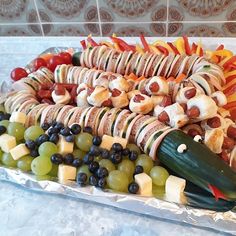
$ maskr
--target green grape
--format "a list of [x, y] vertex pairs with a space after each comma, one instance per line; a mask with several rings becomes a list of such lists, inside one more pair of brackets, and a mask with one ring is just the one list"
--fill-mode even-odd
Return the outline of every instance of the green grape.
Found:
[[45, 156], [50, 158], [52, 155], [58, 152], [58, 148], [57, 145], [51, 142], [46, 142], [42, 143], [39, 147], [38, 151], [40, 156]]
[[32, 126], [30, 127], [25, 130], [24, 137], [25, 140], [31, 140], [35, 141], [40, 135], [44, 134], [44, 133], [43, 129], [39, 126]]
[[141, 154], [141, 150], [140, 149], [136, 144], [130, 143], [129, 144], [128, 143], [126, 147], [130, 149], [130, 151], [136, 151], [138, 154], [139, 156]]
[[23, 171], [27, 171], [26, 172], [31, 170], [31, 163], [33, 159], [31, 156], [27, 155], [28, 156], [25, 156], [21, 158], [17, 161], [17, 167]]
[[17, 161], [13, 159], [12, 155], [9, 153], [4, 153], [2, 157], [2, 163], [7, 166], [10, 167], [16, 167], [17, 165]]
[[129, 180], [127, 174], [119, 170], [114, 170], [110, 172], [108, 177], [107, 180], [108, 187], [112, 189], [113, 190], [121, 192], [127, 192], [128, 188]]
[[148, 174], [149, 174], [149, 173], [153, 166], [153, 162], [151, 158], [149, 156], [145, 154], [140, 154], [142, 155], [139, 155], [136, 161], [136, 166], [139, 165], [143, 167], [145, 173]]
[[31, 164], [31, 168], [33, 173], [36, 175], [46, 175], [50, 172], [52, 168], [52, 164], [50, 159], [47, 157], [43, 156], [39, 156], [34, 159], [33, 160]]
[[159, 198], [163, 198], [165, 194], [165, 186], [158, 186], [153, 184], [152, 189], [153, 196]]
[[52, 168], [50, 172], [47, 174], [53, 177], [57, 177], [58, 175], [58, 165], [52, 164]]
[[94, 161], [99, 162], [103, 159], [101, 156], [98, 156], [94, 158]]
[[24, 137], [25, 128], [23, 124], [15, 122], [10, 122], [7, 129], [8, 134], [14, 136], [18, 142], [19, 141], [22, 140]]
[[9, 120], [2, 120], [1, 122], [0, 120], [0, 125], [3, 126], [5, 126], [7, 129], [9, 124], [10, 124]]
[[130, 181], [133, 179], [133, 175], [134, 173], [135, 167], [133, 162], [127, 159], [123, 160], [118, 166], [118, 170], [122, 171], [126, 173]]
[[168, 171], [164, 168], [160, 166], [155, 166], [151, 169], [150, 174], [151, 179], [152, 177], [153, 184], [154, 184], [158, 186], [164, 186], [168, 177], [169, 177], [169, 175]]
[[83, 151], [88, 152], [91, 146], [92, 146], [92, 142], [93, 136], [91, 134], [87, 133], [81, 133], [78, 135], [77, 136], [75, 140], [76, 146]]
[[87, 175], [87, 179], [86, 183], [88, 183], [90, 175], [91, 176], [92, 175], [90, 171], [89, 170], [87, 165], [83, 165], [79, 168], [78, 173], [85, 173]]
[[108, 159], [103, 159], [101, 160], [100, 160], [99, 164], [101, 167], [105, 167], [108, 171], [109, 172], [110, 172], [116, 169], [115, 165]]
[[35, 177], [37, 181], [51, 180], [51, 176], [47, 175], [36, 175]]
[[5, 108], [3, 104], [0, 104], [0, 111], [5, 113]]
[[75, 149], [73, 152], [74, 157], [77, 158], [78, 158], [82, 160], [83, 158], [86, 154], [87, 153], [79, 149]]
[[0, 147], [0, 164], [2, 162], [3, 152]]

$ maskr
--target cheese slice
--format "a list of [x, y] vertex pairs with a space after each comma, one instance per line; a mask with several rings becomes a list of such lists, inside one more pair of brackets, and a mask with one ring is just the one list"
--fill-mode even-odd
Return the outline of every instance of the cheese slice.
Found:
[[11, 154], [13, 159], [16, 160], [17, 160], [26, 155], [30, 153], [29, 149], [24, 145], [26, 144], [20, 144], [10, 150], [10, 154]]
[[2, 150], [3, 151], [7, 153], [9, 153], [11, 149], [15, 147], [16, 145], [16, 138], [13, 136], [6, 134], [4, 134], [0, 136], [0, 146]]
[[15, 122], [22, 123], [24, 125], [26, 121], [26, 114], [22, 112], [16, 112], [18, 111], [12, 113], [9, 121], [11, 122]]
[[138, 174], [134, 176], [135, 180], [135, 181], [139, 186], [139, 194], [143, 196], [152, 196], [152, 180], [150, 176], [149, 176], [145, 173], [140, 173], [142, 174]]
[[116, 136], [114, 137], [107, 135], [103, 135], [101, 145], [100, 143], [100, 147], [105, 149], [110, 150], [113, 144], [116, 143], [120, 143], [124, 149], [127, 145], [128, 141], [129, 140], [122, 138]]
[[58, 178], [60, 183], [63, 183], [69, 180], [75, 180], [76, 178], [76, 168], [72, 166], [61, 164], [60, 164], [58, 168]]
[[59, 140], [57, 146], [58, 144], [58, 152], [63, 155], [66, 154], [71, 153], [73, 152], [74, 144], [73, 142], [67, 142], [63, 136], [60, 136]]

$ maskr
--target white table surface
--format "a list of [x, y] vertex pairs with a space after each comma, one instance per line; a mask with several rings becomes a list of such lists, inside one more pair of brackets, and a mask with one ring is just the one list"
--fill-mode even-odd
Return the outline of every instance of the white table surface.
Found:
[[[209, 236], [216, 235], [223, 235], [222, 233], [190, 226], [183, 224], [170, 222], [159, 219], [156, 219], [99, 205], [93, 203], [76, 200], [72, 198], [50, 194], [35, 192], [4, 181], [0, 181], [0, 236], [29, 236], [44, 236], [48, 235], [52, 236], [57, 235], [69, 236], [86, 235], [92, 236], [107, 235], [131, 235], [129, 236], [148, 235], [205, 235]], [[8, 79], [11, 69], [18, 66], [23, 66], [41, 52], [50, 47], [57, 46], [80, 46], [79, 42], [80, 38], [0, 38], [0, 81]]]

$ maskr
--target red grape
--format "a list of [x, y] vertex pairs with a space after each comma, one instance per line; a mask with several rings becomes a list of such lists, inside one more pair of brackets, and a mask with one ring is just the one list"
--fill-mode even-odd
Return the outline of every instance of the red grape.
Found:
[[40, 67], [46, 67], [47, 66], [47, 62], [42, 58], [36, 58], [33, 63], [34, 71], [38, 70]]
[[72, 58], [71, 54], [70, 54], [67, 52], [62, 52], [57, 55], [63, 59], [65, 64], [71, 64], [72, 62]]
[[50, 59], [47, 66], [49, 70], [50, 69], [53, 73], [54, 71], [58, 64], [59, 65], [64, 64], [64, 60], [60, 57], [56, 55], [55, 55], [51, 58]]
[[15, 81], [17, 81], [23, 78], [28, 76], [28, 74], [25, 69], [19, 67], [14, 69], [11, 71], [11, 78]]

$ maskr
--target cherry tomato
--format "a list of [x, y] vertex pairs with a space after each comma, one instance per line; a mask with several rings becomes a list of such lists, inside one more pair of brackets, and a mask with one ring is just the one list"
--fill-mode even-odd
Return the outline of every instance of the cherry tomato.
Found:
[[46, 67], [47, 66], [47, 62], [42, 58], [36, 58], [33, 63], [34, 71], [38, 70], [40, 67]]
[[50, 69], [53, 73], [55, 69], [58, 65], [64, 64], [64, 60], [60, 57], [56, 55], [51, 58], [50, 59], [47, 66], [49, 70]]
[[37, 96], [42, 99], [50, 99], [51, 97], [51, 91], [49, 90], [44, 90], [42, 89], [37, 92]]
[[70, 54], [67, 52], [62, 52], [57, 55], [63, 59], [65, 64], [71, 64], [72, 62], [72, 58], [71, 54]]
[[28, 74], [25, 69], [19, 67], [14, 69], [11, 71], [11, 78], [15, 81], [17, 81], [23, 78], [28, 76]]
[[61, 85], [56, 85], [54, 88], [55, 94], [58, 95], [65, 95], [66, 91], [66, 89]]

